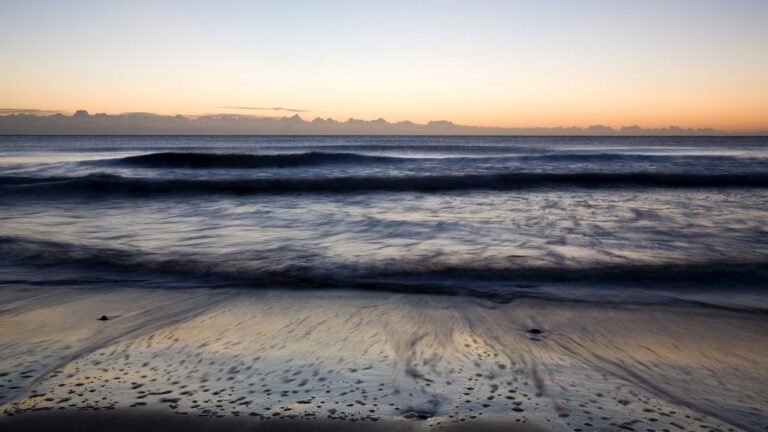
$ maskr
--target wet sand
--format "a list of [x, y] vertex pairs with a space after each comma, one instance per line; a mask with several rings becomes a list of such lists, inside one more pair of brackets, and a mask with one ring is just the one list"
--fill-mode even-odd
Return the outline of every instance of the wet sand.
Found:
[[[139, 412], [124, 410], [93, 412], [55, 411], [7, 418], [1, 424], [13, 431], [59, 431], [108, 430], [112, 432], [140, 431], [145, 432], [162, 432], [179, 430], [212, 432], [223, 431], [241, 431], [282, 432], [286, 431], [307, 432], [383, 431], [390, 432], [414, 432], [432, 429], [428, 423], [396, 419], [391, 419], [374, 422], [345, 422], [322, 419], [307, 421], [300, 419], [259, 419], [231, 416], [219, 418], [203, 418], [199, 416], [177, 415], [147, 409]], [[511, 423], [504, 419], [483, 419], [467, 423], [461, 422], [443, 425], [438, 428], [446, 432], [472, 431], [477, 430], [492, 432], [544, 432], [548, 430], [529, 423]]]
[[214, 430], [452, 430], [616, 430], [659, 432], [688, 430], [763, 431], [768, 425], [764, 412], [768, 409], [768, 321], [763, 313], [727, 310], [691, 305], [611, 305], [533, 300], [520, 300], [505, 304], [463, 297], [369, 293], [350, 291], [279, 291], [116, 289], [112, 291], [6, 285], [0, 292], [0, 426], [20, 430]]

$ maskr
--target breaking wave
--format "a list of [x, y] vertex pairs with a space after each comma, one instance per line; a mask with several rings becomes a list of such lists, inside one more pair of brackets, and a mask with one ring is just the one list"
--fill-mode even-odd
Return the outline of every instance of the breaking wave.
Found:
[[768, 165], [768, 159], [714, 155], [668, 155], [609, 153], [556, 153], [534, 154], [496, 155], [492, 153], [483, 156], [415, 157], [405, 157], [361, 154], [350, 152], [331, 152], [311, 151], [300, 153], [266, 154], [228, 153], [167, 152], [152, 153], [115, 159], [102, 160], [97, 162], [145, 168], [218, 169], [228, 169], [289, 168], [336, 164], [396, 164], [404, 162], [417, 162], [427, 160], [464, 161], [483, 160], [491, 162], [511, 162], [588, 163], [616, 162], [657, 163], [731, 163]]
[[[601, 302], [622, 302], [640, 286], [652, 291], [660, 288], [685, 290], [693, 286], [699, 289], [719, 291], [724, 284], [746, 287], [764, 286], [768, 281], [768, 262], [709, 262], [678, 264], [599, 265], [579, 267], [531, 266], [488, 267], [478, 262], [444, 265], [411, 261], [380, 266], [323, 265], [293, 264], [288, 255], [280, 251], [260, 251], [261, 255], [245, 262], [227, 254], [186, 256], [163, 255], [139, 250], [109, 248], [21, 237], [2, 236], [0, 240], [0, 251], [9, 264], [37, 268], [36, 275], [68, 268], [77, 269], [83, 280], [68, 281], [79, 285], [105, 281], [130, 279], [156, 281], [163, 277], [183, 279], [182, 287], [190, 287], [189, 281], [208, 282], [209, 286], [242, 288], [349, 289], [417, 294], [462, 295], [506, 302], [521, 298], [536, 298]], [[613, 294], [609, 297], [540, 288], [551, 284], [583, 289], [587, 293], [599, 286], [609, 286]], [[48, 284], [44, 276], [41, 281], [10, 279], [0, 277], [0, 283]], [[660, 301], [644, 292], [639, 298], [652, 302]], [[112, 273], [114, 278], [103, 278], [104, 273]], [[623, 294], [622, 287], [629, 287]]]
[[407, 176], [366, 176], [269, 178], [255, 179], [158, 179], [125, 177], [108, 174], [95, 174], [78, 177], [0, 177], [0, 196], [66, 196], [70, 194], [89, 194], [127, 196], [133, 195], [144, 196], [184, 194], [232, 194], [237, 195], [260, 194], [402, 192], [445, 192], [467, 190], [507, 191], [546, 187], [622, 188], [632, 187], [671, 188], [718, 188], [725, 187], [748, 188], [768, 188], [768, 174], [694, 174], [650, 173], [639, 172], [635, 173], [515, 173]]

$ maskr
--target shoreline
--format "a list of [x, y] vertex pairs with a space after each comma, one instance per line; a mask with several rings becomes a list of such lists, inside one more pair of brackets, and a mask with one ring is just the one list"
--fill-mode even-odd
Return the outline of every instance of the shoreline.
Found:
[[0, 422], [20, 428], [36, 425], [94, 422], [113, 415], [137, 425], [152, 421], [184, 427], [185, 417], [225, 421], [198, 426], [204, 431], [239, 419], [257, 430], [300, 430], [304, 423], [315, 429], [365, 424], [371, 430], [415, 430], [440, 427], [492, 428], [498, 425], [555, 430], [625, 429], [662, 431], [694, 428], [757, 431], [766, 427], [761, 413], [768, 405], [768, 371], [762, 362], [768, 355], [768, 324], [764, 316], [693, 306], [603, 305], [531, 300], [499, 304], [475, 298], [345, 291], [280, 291], [121, 289], [105, 290], [4, 286], [0, 292], [3, 308], [0, 312]]

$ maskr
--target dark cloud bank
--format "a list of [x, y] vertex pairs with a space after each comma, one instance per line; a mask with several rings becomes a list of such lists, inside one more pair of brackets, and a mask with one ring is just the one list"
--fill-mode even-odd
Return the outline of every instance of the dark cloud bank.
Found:
[[650, 129], [633, 126], [616, 129], [599, 125], [582, 128], [577, 127], [561, 128], [501, 128], [458, 125], [448, 121], [432, 121], [426, 124], [418, 124], [408, 121], [393, 123], [380, 119], [369, 121], [354, 119], [343, 121], [317, 118], [310, 121], [304, 120], [297, 114], [290, 117], [263, 117], [226, 114], [209, 115], [193, 117], [156, 115], [151, 113], [126, 113], [117, 115], [99, 114], [92, 115], [82, 110], [70, 116], [61, 114], [45, 115], [30, 111], [3, 115], [0, 110], [0, 135], [171, 135], [666, 135], [768, 135], [768, 131], [757, 133], [739, 133], [709, 129], [685, 129], [672, 126], [668, 128]]

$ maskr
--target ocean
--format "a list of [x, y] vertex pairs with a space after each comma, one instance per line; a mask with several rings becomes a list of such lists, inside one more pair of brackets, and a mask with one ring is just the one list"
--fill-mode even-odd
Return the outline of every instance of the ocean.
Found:
[[648, 137], [493, 137], [117, 136], [9, 136], [0, 138], [0, 253], [4, 255], [0, 283], [102, 287], [118, 285], [228, 288], [348, 289], [475, 296], [503, 302], [525, 297], [601, 302], [699, 302], [727, 308], [766, 309], [768, 262], [768, 138]]
[[90, 423], [90, 428], [243, 430], [262, 426], [282, 430], [515, 430], [525, 432], [706, 430], [764, 432], [768, 397], [768, 138], [563, 137], [51, 136], [4, 136], [0, 142], [0, 412], [8, 430], [38, 430]]

